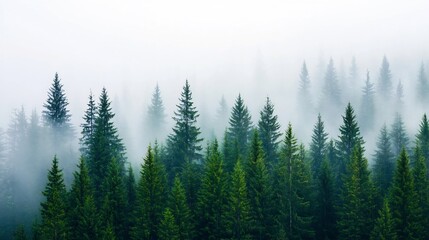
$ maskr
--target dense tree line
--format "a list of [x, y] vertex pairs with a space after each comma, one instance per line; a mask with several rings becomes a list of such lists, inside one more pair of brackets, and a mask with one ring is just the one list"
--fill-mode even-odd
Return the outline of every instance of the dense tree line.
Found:
[[[31, 230], [15, 222], [13, 237], [19, 239], [57, 239], [429, 239], [429, 122], [425, 113], [422, 117], [417, 134], [412, 142], [398, 111], [390, 128], [385, 123], [380, 130], [372, 165], [365, 156], [365, 143], [359, 123], [364, 122], [365, 131], [374, 131], [376, 101], [387, 101], [394, 96], [389, 65], [385, 57], [380, 72], [379, 99], [376, 99], [375, 90], [368, 73], [363, 91], [362, 105], [359, 116], [349, 102], [338, 116], [342, 121], [338, 128], [339, 136], [328, 136], [323, 118], [324, 111], [335, 113], [343, 102], [332, 58], [328, 65], [323, 93], [324, 108], [315, 120], [311, 140], [308, 147], [300, 142], [290, 122], [282, 134], [274, 103], [268, 97], [257, 119], [253, 119], [240, 93], [229, 114], [229, 121], [222, 138], [209, 140], [205, 147], [198, 123], [199, 112], [194, 103], [190, 83], [185, 82], [174, 116], [175, 125], [164, 143], [161, 135], [154, 135], [139, 168], [135, 173], [126, 156], [126, 149], [115, 125], [113, 112], [107, 90], [103, 88], [97, 102], [90, 92], [79, 139], [80, 159], [76, 153], [64, 154], [64, 147], [69, 145], [76, 133], [70, 122], [68, 103], [59, 78], [56, 74], [43, 111], [43, 125], [38, 123], [36, 112], [27, 123], [24, 108], [16, 112], [11, 127], [7, 130], [8, 144], [0, 138], [0, 159], [5, 159], [5, 145], [16, 161], [28, 161], [32, 169], [48, 168], [47, 160], [52, 159], [48, 172], [37, 173], [37, 178], [44, 178], [46, 185], [33, 188], [31, 193], [40, 195], [40, 211], [27, 218], [34, 219]], [[1, 207], [15, 211], [32, 199], [20, 199], [14, 193], [18, 185], [12, 184], [18, 174], [13, 172], [13, 165], [2, 160], [2, 184], [2, 195], [11, 197]], [[155, 131], [164, 131], [165, 115], [160, 89], [156, 86], [147, 120]], [[309, 100], [310, 79], [305, 62], [301, 72], [300, 90], [309, 110], [315, 104]], [[59, 150], [56, 155], [47, 155], [31, 135], [49, 136], [49, 143]], [[419, 74], [419, 83], [423, 88], [427, 85], [422, 65]], [[43, 160], [33, 162], [27, 160], [29, 155]], [[75, 170], [67, 180], [65, 172]], [[223, 99], [221, 105], [225, 113], [226, 105]], [[20, 152], [29, 146], [30, 152]]]

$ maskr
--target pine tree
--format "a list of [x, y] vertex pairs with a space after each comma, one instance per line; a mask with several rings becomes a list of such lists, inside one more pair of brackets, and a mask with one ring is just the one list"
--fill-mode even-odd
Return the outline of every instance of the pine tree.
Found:
[[125, 185], [123, 181], [124, 177], [118, 162], [114, 157], [110, 162], [107, 169], [107, 175], [102, 185], [103, 198], [101, 208], [101, 215], [103, 222], [103, 226], [105, 233], [109, 233], [111, 229], [113, 232], [113, 236], [117, 239], [124, 239], [126, 235], [126, 203], [127, 205], [126, 198]]
[[83, 118], [84, 122], [85, 123], [81, 124], [82, 129], [81, 133], [82, 137], [79, 140], [81, 145], [80, 150], [81, 154], [87, 158], [89, 157], [89, 153], [92, 140], [93, 140], [95, 129], [95, 124], [97, 109], [95, 102], [93, 98], [92, 92], [90, 92], [89, 99], [87, 106], [87, 109]]
[[93, 191], [84, 159], [81, 156], [78, 166], [78, 170], [74, 173], [74, 177], [69, 196], [69, 207], [70, 211], [69, 215], [70, 239], [74, 239], [78, 240], [83, 239], [96, 239], [99, 235], [99, 223], [98, 216], [93, 197]]
[[424, 114], [421, 122], [419, 131], [417, 135], [417, 142], [420, 147], [424, 158], [426, 162], [426, 166], [428, 166], [429, 164], [429, 122], [427, 118], [426, 114]]
[[305, 60], [304, 62], [301, 69], [299, 87], [299, 98], [298, 100], [300, 104], [303, 104], [304, 108], [308, 110], [312, 108], [311, 96], [310, 89], [310, 79], [307, 67]]
[[397, 112], [401, 113], [403, 108], [404, 103], [403, 99], [404, 97], [404, 93], [403, 86], [401, 82], [402, 81], [399, 81], [396, 89], [395, 98], [395, 105], [396, 112]]
[[340, 133], [339, 140], [336, 145], [337, 147], [339, 156], [338, 161], [338, 169], [335, 171], [337, 172], [336, 181], [339, 187], [341, 188], [342, 182], [342, 175], [346, 173], [348, 164], [351, 160], [352, 154], [354, 149], [356, 145], [363, 145], [363, 140], [360, 134], [360, 130], [358, 124], [356, 120], [356, 116], [352, 107], [350, 103], [349, 103], [346, 108], [344, 117], [342, 115], [343, 121], [343, 125], [339, 127]]
[[393, 175], [395, 167], [395, 164], [393, 154], [391, 148], [390, 140], [386, 125], [384, 125], [381, 130], [379, 136], [377, 144], [377, 148], [374, 155], [374, 165], [373, 169], [375, 186], [376, 186], [378, 191], [383, 197], [387, 194], [392, 182]]
[[173, 133], [168, 137], [168, 143], [169, 161], [166, 166], [169, 177], [171, 180], [175, 176], [184, 165], [184, 163], [188, 161], [192, 162], [201, 160], [201, 156], [200, 152], [202, 148], [200, 144], [203, 140], [200, 136], [200, 128], [196, 127], [197, 118], [200, 117], [192, 100], [192, 94], [187, 79], [181, 95], [180, 102], [173, 118], [176, 122], [176, 123], [173, 129]]
[[[122, 140], [119, 136], [116, 128], [113, 123], [113, 118], [115, 115], [110, 106], [111, 103], [108, 96], [105, 88], [103, 88], [99, 101], [95, 122], [95, 128], [92, 140], [89, 147], [89, 153], [88, 164], [89, 174], [93, 184], [94, 189], [101, 189], [108, 172], [108, 167], [112, 159], [116, 160], [122, 177], [125, 176], [125, 167], [124, 165], [126, 160], [125, 153], [125, 147], [122, 142]], [[101, 191], [95, 191], [96, 206], [100, 207], [102, 199]]]
[[394, 230], [394, 225], [392, 217], [392, 214], [387, 199], [385, 199], [382, 207], [378, 212], [379, 215], [375, 222], [375, 224], [374, 228], [371, 233], [370, 239], [373, 240], [396, 240], [397, 238]]
[[429, 228], [428, 230], [429, 222], [429, 180], [427, 170], [427, 166], [423, 155], [418, 144], [415, 149], [414, 158], [414, 166], [412, 171], [416, 195], [416, 199], [417, 210], [415, 214], [416, 220], [416, 227], [414, 231], [417, 239], [429, 239]]
[[230, 111], [226, 100], [224, 96], [223, 95], [220, 101], [216, 114], [216, 125], [215, 130], [216, 130], [215, 134], [220, 136], [223, 132], [227, 128], [229, 111]]
[[54, 240], [61, 239], [68, 239], [68, 227], [67, 223], [66, 210], [66, 190], [63, 177], [62, 172], [58, 165], [58, 160], [56, 156], [54, 156], [51, 169], [49, 170], [48, 177], [48, 181], [44, 191], [43, 190], [43, 195], [47, 199], [41, 203], [41, 215], [42, 219], [41, 226], [42, 235], [44, 239], [50, 239]]
[[260, 113], [260, 119], [258, 123], [258, 128], [260, 135], [264, 152], [266, 157], [267, 162], [270, 167], [276, 164], [278, 158], [277, 153], [279, 142], [278, 138], [282, 135], [279, 130], [280, 126], [277, 119], [277, 115], [274, 115], [274, 106], [271, 102], [267, 96], [266, 103], [263, 109]]
[[336, 72], [332, 58], [331, 58], [327, 67], [327, 69], [324, 78], [323, 97], [322, 104], [322, 108], [328, 111], [332, 108], [336, 108], [334, 112], [328, 112], [331, 113], [335, 113], [336, 109], [340, 106], [341, 106], [341, 94], [340, 89], [338, 85], [338, 81]]
[[179, 239], [180, 232], [178, 227], [174, 216], [169, 208], [166, 208], [164, 212], [163, 213], [163, 217], [159, 225], [159, 230], [158, 235], [160, 240], [179, 240], [180, 238]]
[[249, 158], [245, 167], [245, 170], [247, 178], [247, 185], [250, 207], [250, 213], [251, 219], [250, 230], [254, 239], [267, 239], [270, 237], [271, 223], [271, 210], [272, 206], [271, 197], [272, 197], [270, 177], [265, 161], [264, 154], [262, 148], [262, 143], [259, 138], [258, 132], [254, 131], [250, 147], [250, 151]]
[[242, 98], [240, 94], [239, 94], [232, 109], [231, 118], [230, 116], [229, 123], [228, 133], [232, 142], [236, 142], [239, 155], [239, 157], [244, 158], [247, 154], [247, 145], [251, 135], [252, 124], [251, 117], [249, 111]]
[[248, 198], [247, 190], [245, 173], [241, 165], [240, 161], [237, 161], [232, 174], [231, 179], [231, 186], [229, 196], [229, 209], [227, 216], [228, 220], [229, 234], [232, 239], [248, 239], [249, 235], [250, 211], [250, 206]]
[[200, 189], [201, 184], [200, 180], [202, 177], [202, 173], [201, 166], [195, 163], [186, 162], [183, 168], [181, 175], [180, 174], [181, 181], [185, 190], [186, 200], [187, 200], [187, 204], [190, 210], [191, 220], [192, 220], [190, 224], [195, 226], [198, 207], [197, 208], [198, 197], [198, 193]]
[[165, 116], [166, 118], [165, 110], [161, 95], [161, 93], [158, 83], [155, 88], [154, 92], [152, 95], [151, 104], [148, 108], [147, 113], [147, 117], [145, 126], [145, 130], [149, 133], [150, 139], [152, 141], [156, 139], [160, 139], [163, 135], [165, 126]]
[[377, 88], [377, 92], [381, 94], [381, 96], [384, 101], [388, 101], [390, 99], [392, 92], [392, 77], [389, 63], [385, 55], [383, 58], [382, 64], [380, 68], [379, 81]]
[[419, 70], [418, 80], [417, 87], [417, 99], [420, 103], [421, 105], [425, 106], [427, 103], [429, 99], [428, 100], [429, 88], [429, 83], [426, 74], [424, 66], [424, 64], [422, 63]]
[[414, 239], [415, 237], [414, 232], [416, 228], [416, 219], [415, 217], [417, 205], [416, 198], [416, 194], [414, 188], [414, 183], [412, 173], [410, 168], [409, 159], [405, 149], [403, 148], [397, 161], [390, 195], [390, 202], [389, 202], [392, 212], [392, 216], [394, 223], [394, 230], [399, 240], [400, 239]]
[[215, 140], [210, 147], [204, 174], [202, 180], [202, 184], [199, 193], [198, 201], [199, 225], [197, 229], [200, 230], [198, 238], [201, 239], [220, 239], [226, 237], [226, 232], [227, 226], [226, 222], [227, 206], [227, 194], [226, 183], [227, 177], [223, 169], [223, 163], [218, 147], [217, 141]]
[[392, 125], [391, 126], [390, 137], [392, 145], [392, 151], [395, 158], [399, 156], [401, 149], [404, 148], [408, 151], [409, 138], [408, 138], [404, 123], [402, 119], [402, 116], [398, 113], [396, 113], [394, 121]]
[[315, 219], [316, 233], [316, 239], [336, 239], [336, 214], [334, 206], [334, 194], [333, 175], [328, 161], [326, 158], [322, 161], [320, 169], [317, 176], [316, 209]]
[[310, 150], [312, 167], [312, 171], [315, 176], [317, 176], [322, 162], [326, 154], [327, 143], [328, 135], [325, 130], [324, 125], [324, 123], [321, 118], [321, 116], [319, 113], [317, 123], [314, 125], [312, 137], [312, 141], [310, 145]]
[[130, 234], [134, 223], [135, 218], [134, 213], [134, 208], [136, 201], [136, 184], [135, 179], [134, 172], [131, 166], [132, 165], [130, 165], [127, 172], [128, 172], [126, 179], [125, 186], [126, 184], [126, 201], [127, 199], [126, 210], [125, 231], [125, 239], [129, 239], [131, 238]]
[[339, 237], [341, 239], [368, 239], [373, 226], [374, 213], [375, 207], [375, 190], [372, 182], [370, 178], [370, 174], [367, 161], [363, 155], [363, 148], [361, 144], [356, 144], [353, 152], [353, 156], [348, 165], [348, 171], [344, 178], [344, 184], [342, 187], [341, 197], [342, 203], [339, 210], [339, 219], [338, 223]]
[[192, 239], [194, 234], [193, 229], [190, 209], [187, 204], [187, 202], [185, 190], [181, 182], [179, 177], [176, 176], [174, 180], [173, 186], [170, 195], [168, 204], [172, 214], [174, 217], [176, 225], [178, 229], [178, 237], [177, 239], [181, 240]]
[[365, 84], [365, 85], [362, 90], [361, 108], [360, 111], [360, 122], [363, 130], [367, 130], [368, 131], [372, 130], [374, 126], [375, 114], [375, 102], [374, 104], [375, 98], [374, 100], [375, 95], [374, 84], [370, 82], [369, 72], [367, 70], [367, 78]]
[[136, 218], [135, 225], [133, 229], [133, 239], [147, 239], [151, 240], [159, 238], [158, 234], [159, 230], [159, 225], [161, 221], [165, 205], [166, 193], [166, 176], [162, 164], [155, 158], [151, 147], [149, 145], [147, 152], [141, 171], [141, 177], [138, 183], [137, 191], [136, 208], [135, 214]]
[[25, 231], [25, 229], [23, 225], [19, 225], [16, 229], [13, 234], [13, 239], [16, 240], [26, 240], [27, 238]]

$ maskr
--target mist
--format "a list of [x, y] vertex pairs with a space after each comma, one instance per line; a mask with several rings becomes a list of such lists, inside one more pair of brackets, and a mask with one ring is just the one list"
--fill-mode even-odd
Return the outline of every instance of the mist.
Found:
[[[157, 141], [163, 145], [174, 124], [173, 118], [184, 83], [188, 79], [199, 116], [197, 124], [201, 129], [205, 144], [215, 138], [221, 140], [228, 125], [227, 119], [219, 120], [220, 99], [225, 98], [229, 118], [236, 99], [240, 93], [251, 114], [253, 125], [257, 126], [267, 96], [272, 100], [283, 133], [291, 122], [299, 142], [308, 147], [318, 113], [322, 116], [330, 139], [337, 139], [347, 103], [351, 103], [359, 120], [362, 107], [362, 92], [368, 73], [376, 95], [383, 57], [390, 63], [393, 99], [400, 81], [403, 86], [403, 104], [400, 110], [393, 101], [386, 103], [376, 98], [373, 127], [361, 131], [365, 141], [365, 154], [371, 166], [378, 134], [384, 123], [390, 130], [396, 111], [401, 114], [412, 147], [423, 114], [429, 112], [429, 103], [417, 98], [417, 89], [420, 67], [424, 65], [427, 79], [429, 70], [429, 22], [427, 17], [428, 1], [382, 0], [340, 1], [334, 0], [274, 1], [133, 1], [52, 1], [2, 0], [0, 4], [0, 128], [3, 135], [0, 145], [7, 145], [7, 132], [14, 120], [14, 115], [23, 110], [29, 123], [33, 111], [40, 119], [54, 75], [58, 73], [68, 100], [74, 134], [73, 140], [62, 150], [43, 145], [38, 149], [45, 158], [36, 172], [23, 172], [22, 185], [36, 190], [30, 193], [35, 195], [41, 191], [46, 180], [45, 175], [52, 156], [66, 152], [58, 158], [72, 159], [69, 164], [64, 165], [66, 182], [70, 184], [79, 156], [79, 141], [83, 119], [90, 91], [97, 102], [103, 87], [107, 89], [115, 116], [113, 120], [126, 147], [127, 160], [135, 169], [139, 168], [148, 145]], [[158, 84], [166, 114], [164, 130], [154, 133], [147, 126], [147, 117], [153, 93]], [[323, 105], [325, 77], [329, 60], [333, 60], [337, 80], [342, 93], [340, 107]], [[299, 97], [301, 67], [304, 62], [308, 69], [311, 98], [306, 108]], [[356, 65], [355, 79], [351, 80], [350, 70], [354, 58]], [[40, 181], [27, 185], [26, 177]], [[35, 205], [29, 208], [37, 208], [41, 196], [37, 195]], [[21, 165], [15, 164], [14, 169], [21, 169]]]

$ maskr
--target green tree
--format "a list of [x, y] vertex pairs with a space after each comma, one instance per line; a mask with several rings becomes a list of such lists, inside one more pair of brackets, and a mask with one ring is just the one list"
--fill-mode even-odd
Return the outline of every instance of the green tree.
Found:
[[426, 74], [424, 66], [424, 64], [422, 63], [419, 70], [417, 88], [417, 100], [419, 101], [421, 105], [425, 106], [427, 103], [429, 99], [428, 100], [429, 92], [429, 83]]
[[387, 194], [392, 182], [393, 175], [395, 167], [394, 157], [391, 151], [391, 147], [390, 140], [386, 125], [384, 125], [380, 131], [377, 144], [376, 146], [377, 148], [374, 155], [374, 159], [373, 176], [375, 185], [379, 193], [383, 197]]
[[429, 164], [429, 122], [426, 114], [424, 114], [420, 124], [420, 128], [418, 133], [417, 136], [417, 143], [420, 147], [424, 158], [426, 162], [426, 166], [428, 166]]
[[175, 218], [173, 214], [169, 208], [166, 208], [164, 212], [163, 213], [163, 217], [159, 225], [159, 231], [158, 235], [160, 240], [180, 240], [179, 236], [180, 232], [178, 226], [177, 226]]
[[127, 199], [126, 210], [125, 231], [125, 239], [129, 239], [131, 238], [130, 234], [134, 223], [135, 218], [134, 213], [134, 208], [136, 201], [136, 184], [135, 179], [134, 172], [131, 166], [130, 164], [127, 173], [125, 185], [126, 189], [126, 201]]
[[369, 73], [367, 70], [367, 76], [366, 80], [365, 85], [362, 90], [362, 95], [360, 113], [360, 118], [359, 118], [362, 128], [362, 130], [366, 131], [370, 131], [372, 130], [374, 126], [375, 116], [375, 92], [374, 85], [370, 80]]
[[392, 92], [392, 75], [390, 69], [390, 65], [385, 55], [383, 58], [382, 64], [380, 68], [379, 80], [377, 88], [377, 92], [381, 94], [381, 96], [384, 101], [388, 101], [390, 99]]
[[394, 224], [392, 217], [392, 214], [387, 199], [385, 199], [382, 207], [378, 212], [379, 215], [375, 222], [375, 224], [374, 228], [371, 233], [370, 239], [375, 240], [396, 240], [397, 238], [395, 233]]
[[310, 150], [312, 167], [312, 171], [315, 176], [317, 176], [322, 162], [323, 161], [326, 154], [327, 147], [327, 143], [328, 135], [325, 130], [324, 125], [324, 121], [323, 123], [320, 113], [318, 116], [317, 122], [314, 127], [313, 129], [312, 140], [310, 146]]
[[[237, 144], [237, 148], [239, 157], [244, 158], [247, 153], [247, 145], [251, 135], [252, 125], [251, 117], [249, 111], [242, 98], [240, 94], [239, 94], [232, 109], [231, 118], [230, 116], [229, 123], [228, 133], [232, 142]], [[236, 160], [238, 159], [233, 159]]]
[[368, 164], [366, 159], [363, 155], [363, 148], [361, 144], [357, 144], [354, 149], [352, 158], [348, 165], [348, 169], [347, 173], [344, 177], [344, 183], [341, 194], [342, 205], [340, 205], [338, 227], [340, 239], [369, 239], [369, 236], [373, 227], [375, 206], [375, 190], [370, 177], [370, 173], [368, 169]]
[[23, 225], [19, 225], [16, 229], [14, 233], [13, 234], [13, 239], [16, 240], [26, 240], [27, 238], [25, 231], [25, 229]]
[[46, 200], [41, 203], [41, 218], [42, 216], [41, 228], [43, 239], [50, 239], [54, 240], [61, 239], [68, 239], [68, 229], [66, 212], [67, 208], [66, 203], [66, 189], [64, 183], [63, 175], [61, 170], [58, 165], [58, 160], [56, 156], [54, 156], [51, 169], [49, 170], [48, 177], [48, 181], [46, 185], [45, 189], [42, 193]]
[[395, 158], [397, 158], [401, 152], [402, 148], [405, 148], [407, 152], [408, 150], [409, 146], [409, 140], [402, 117], [398, 112], [397, 114], [396, 112], [394, 121], [391, 127], [390, 136], [392, 147], [393, 154]]
[[327, 114], [327, 116], [330, 116], [330, 114], [336, 114], [338, 109], [341, 105], [342, 101], [341, 100], [341, 94], [338, 82], [336, 71], [334, 65], [333, 59], [331, 58], [327, 67], [324, 78], [323, 92], [322, 103], [321, 101], [322, 107], [323, 111], [324, 109]]
[[70, 211], [69, 215], [70, 239], [74, 239], [78, 240], [85, 239], [97, 239], [99, 236], [99, 218], [93, 196], [93, 191], [88, 172], [84, 159], [81, 156], [78, 166], [78, 170], [74, 173], [74, 177], [69, 196], [69, 207]]
[[[312, 106], [310, 88], [311, 83], [307, 67], [305, 60], [302, 65], [300, 74], [299, 91], [299, 96], [298, 100], [301, 105], [302, 103], [306, 110], [308, 110], [312, 108]], [[308, 111], [303, 111], [306, 112]]]
[[263, 108], [263, 109], [260, 113], [260, 119], [258, 123], [258, 129], [260, 134], [260, 138], [262, 142], [263, 149], [266, 157], [266, 160], [271, 169], [273, 165], [275, 165], [278, 159], [277, 150], [278, 150], [279, 140], [278, 140], [281, 135], [279, 130], [280, 126], [277, 115], [274, 114], [274, 106], [271, 102], [267, 96], [266, 103]]
[[226, 237], [226, 233], [227, 225], [226, 220], [228, 203], [227, 202], [227, 192], [226, 185], [227, 177], [223, 167], [223, 163], [216, 139], [209, 148], [207, 160], [204, 175], [203, 175], [201, 188], [199, 192], [198, 202], [199, 224], [198, 229], [200, 230], [199, 235], [199, 239], [220, 239]]
[[95, 128], [95, 124], [97, 109], [95, 102], [93, 98], [92, 92], [90, 92], [89, 99], [87, 106], [87, 109], [83, 118], [84, 122], [85, 123], [81, 124], [82, 129], [81, 134], [82, 135], [80, 139], [79, 138], [80, 144], [80, 151], [83, 156], [87, 158], [89, 157], [89, 153], [91, 144], [94, 136]]
[[415, 235], [417, 239], [429, 239], [429, 228], [428, 230], [429, 222], [429, 181], [425, 159], [418, 144], [415, 149], [414, 156], [414, 166], [412, 171], [416, 196], [417, 212], [414, 214], [417, 220], [416, 224]]
[[188, 161], [192, 162], [201, 160], [201, 156], [200, 152], [202, 148], [200, 144], [203, 140], [200, 136], [200, 128], [196, 126], [197, 118], [200, 117], [192, 100], [192, 94], [187, 79], [181, 95], [180, 102], [173, 118], [176, 122], [172, 134], [168, 137], [167, 148], [168, 146], [169, 158], [166, 166], [170, 181], [175, 176], [184, 165], [184, 163]]
[[192, 239], [194, 234], [193, 229], [193, 223], [191, 217], [191, 213], [189, 208], [187, 204], [186, 194], [185, 189], [182, 184], [179, 177], [176, 176], [174, 180], [173, 186], [171, 190], [169, 201], [169, 207], [173, 216], [175, 220], [175, 224], [178, 229], [178, 238], [176, 239], [184, 240], [188, 239]]
[[146, 123], [145, 124], [144, 129], [146, 129], [150, 136], [149, 138], [151, 141], [162, 138], [165, 130], [165, 117], [166, 119], [165, 109], [161, 95], [161, 93], [158, 83], [155, 88], [154, 92], [152, 95], [151, 104], [148, 108], [147, 113]]
[[165, 205], [166, 193], [166, 178], [164, 169], [161, 163], [155, 158], [151, 147], [149, 145], [147, 152], [141, 171], [141, 177], [138, 183], [137, 189], [136, 210], [135, 214], [136, 220], [133, 230], [133, 239], [147, 239], [151, 240], [159, 238], [158, 234], [159, 230], [159, 225], [161, 221]]
[[249, 235], [250, 211], [250, 206], [247, 191], [245, 172], [244, 171], [239, 160], [238, 160], [234, 168], [231, 178], [231, 184], [229, 196], [229, 209], [227, 216], [228, 220], [229, 234], [232, 239], [248, 239]]
[[390, 196], [390, 202], [389, 202], [392, 212], [392, 216], [394, 223], [394, 230], [399, 240], [400, 239], [413, 239], [416, 237], [414, 232], [416, 229], [416, 217], [415, 217], [417, 206], [416, 195], [414, 187], [414, 183], [412, 173], [410, 168], [409, 159], [405, 149], [403, 148], [397, 161]]

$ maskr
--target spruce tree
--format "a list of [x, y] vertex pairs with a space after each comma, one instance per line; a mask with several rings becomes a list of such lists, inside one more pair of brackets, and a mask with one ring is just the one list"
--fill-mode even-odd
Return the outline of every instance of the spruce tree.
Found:
[[402, 148], [405, 148], [407, 152], [408, 151], [409, 139], [406, 131], [404, 121], [403, 123], [402, 117], [398, 112], [397, 114], [396, 112], [394, 121], [391, 126], [390, 135], [391, 142], [392, 146], [392, 151], [395, 158], [397, 158], [401, 152]]
[[25, 231], [25, 229], [23, 225], [19, 225], [16, 229], [13, 234], [13, 239], [16, 240], [26, 240], [27, 238]]
[[172, 133], [168, 138], [168, 143], [167, 143], [169, 158], [166, 165], [167, 171], [171, 180], [179, 171], [183, 167], [185, 162], [201, 161], [201, 156], [200, 152], [202, 148], [200, 144], [203, 140], [200, 136], [200, 128], [196, 127], [197, 118], [200, 117], [192, 100], [192, 93], [187, 79], [181, 95], [180, 102], [175, 113], [173, 118], [176, 122]]
[[429, 239], [429, 228], [428, 230], [429, 222], [429, 181], [425, 159], [418, 144], [415, 149], [414, 156], [414, 166], [412, 171], [416, 195], [416, 199], [417, 210], [415, 214], [416, 220], [416, 227], [414, 231], [417, 239]]
[[172, 212], [169, 208], [166, 208], [164, 212], [163, 211], [163, 216], [159, 225], [159, 229], [158, 234], [160, 240], [179, 240], [180, 238], [179, 239], [180, 232], [178, 226], [177, 226], [175, 218]]
[[245, 169], [247, 180], [247, 185], [250, 207], [250, 213], [251, 221], [250, 228], [251, 234], [254, 239], [266, 239], [270, 238], [272, 205], [272, 191], [269, 172], [266, 165], [264, 155], [262, 148], [262, 143], [259, 138], [258, 132], [254, 131], [250, 147], [250, 152], [248, 161], [244, 169]]
[[317, 122], [314, 126], [313, 130], [312, 139], [310, 146], [310, 150], [312, 167], [312, 171], [315, 176], [317, 176], [322, 162], [325, 157], [327, 148], [327, 143], [328, 135], [325, 130], [324, 125], [324, 121], [323, 123], [320, 113], [318, 116]]
[[374, 175], [373, 176], [375, 185], [379, 193], [383, 197], [387, 194], [392, 182], [393, 175], [395, 167], [395, 164], [393, 154], [391, 148], [390, 140], [386, 125], [384, 125], [380, 131], [378, 141], [376, 146], [377, 148], [374, 155], [374, 164], [373, 171]]
[[384, 199], [384, 201], [382, 207], [378, 212], [379, 215], [375, 222], [375, 224], [374, 228], [371, 233], [370, 239], [373, 240], [396, 240], [397, 238], [395, 232], [394, 225], [392, 217], [392, 214], [387, 199]]
[[202, 181], [201, 189], [200, 189], [198, 197], [198, 209], [199, 225], [197, 229], [199, 229], [198, 239], [220, 239], [226, 237], [227, 223], [227, 192], [226, 185], [227, 177], [223, 168], [223, 162], [221, 158], [221, 155], [218, 149], [218, 144], [216, 139], [209, 148], [206, 166]]
[[251, 117], [249, 111], [242, 98], [240, 94], [239, 94], [232, 109], [231, 118], [230, 116], [229, 123], [228, 133], [232, 142], [237, 144], [237, 148], [239, 157], [244, 158], [247, 154], [247, 144], [250, 139], [251, 135], [252, 124]]
[[383, 101], [387, 101], [390, 99], [392, 92], [392, 75], [390, 69], [390, 65], [385, 55], [383, 59], [381, 67], [380, 66], [379, 80], [377, 88], [377, 92], [380, 93]]
[[267, 96], [266, 103], [263, 108], [263, 109], [260, 113], [260, 119], [258, 123], [258, 129], [260, 134], [260, 138], [262, 142], [263, 149], [265, 154], [266, 160], [269, 166], [272, 166], [276, 164], [278, 158], [277, 153], [279, 142], [278, 138], [282, 135], [279, 130], [280, 129], [280, 125], [277, 119], [278, 117], [274, 113], [274, 106], [271, 102]]
[[89, 98], [87, 106], [87, 109], [83, 118], [84, 122], [85, 123], [81, 124], [82, 129], [81, 134], [82, 135], [80, 139], [79, 138], [80, 144], [80, 151], [83, 156], [87, 158], [89, 157], [89, 153], [91, 144], [94, 136], [95, 128], [95, 124], [97, 109], [95, 102], [93, 98], [92, 92], [90, 92]]
[[135, 179], [134, 172], [131, 166], [130, 164], [127, 173], [125, 185], [126, 189], [126, 199], [127, 201], [125, 215], [126, 213], [125, 230], [125, 239], [129, 239], [131, 238], [130, 234], [134, 223], [135, 218], [134, 213], [134, 209], [136, 201], [136, 184]]
[[323, 92], [322, 105], [322, 109], [324, 109], [328, 114], [332, 114], [335, 113], [335, 115], [337, 110], [341, 105], [341, 94], [338, 82], [336, 71], [334, 65], [333, 59], [331, 58], [327, 67], [324, 78]]
[[179, 177], [176, 176], [171, 191], [168, 205], [175, 220], [175, 223], [178, 229], [178, 240], [192, 239], [194, 235], [193, 225], [191, 213], [187, 203], [186, 195], [185, 190], [181, 182]]
[[392, 216], [394, 223], [394, 230], [399, 240], [400, 239], [414, 239], [415, 237], [416, 224], [417, 224], [415, 215], [417, 207], [416, 195], [414, 187], [414, 183], [408, 156], [405, 149], [403, 148], [400, 153], [396, 165], [395, 173], [393, 179], [392, 187], [390, 191], [390, 202], [389, 202], [392, 212]]
[[401, 82], [402, 81], [399, 81], [396, 90], [395, 97], [395, 101], [394, 105], [396, 110], [396, 112], [402, 113], [404, 102], [403, 97], [404, 99], [404, 93], [403, 86]]
[[74, 173], [74, 177], [69, 196], [69, 207], [70, 211], [69, 215], [70, 239], [74, 239], [78, 240], [83, 239], [97, 239], [99, 237], [99, 217], [95, 206], [92, 187], [84, 159], [81, 156], [78, 166], [78, 170]]
[[58, 160], [56, 156], [54, 156], [51, 169], [49, 170], [48, 177], [48, 181], [42, 195], [47, 199], [41, 203], [41, 215], [42, 219], [41, 226], [41, 232], [44, 239], [50, 239], [55, 240], [64, 239], [68, 239], [69, 229], [67, 223], [67, 215], [66, 194], [66, 190], [63, 177], [62, 171], [63, 170], [59, 169]]
[[424, 158], [426, 162], [426, 166], [428, 166], [429, 164], [429, 122], [426, 114], [424, 114], [421, 121], [420, 126], [419, 132], [418, 132], [416, 141], [417, 141], [418, 146], [419, 145], [422, 152]]
[[141, 177], [138, 183], [137, 189], [136, 210], [135, 214], [136, 218], [135, 225], [133, 229], [133, 239], [147, 239], [149, 240], [158, 239], [159, 225], [163, 216], [163, 212], [166, 202], [166, 179], [165, 172], [162, 165], [155, 157], [151, 147], [149, 145], [147, 152], [141, 171]]
[[429, 99], [429, 83], [426, 74], [424, 66], [424, 64], [422, 63], [419, 70], [417, 86], [417, 99], [422, 106], [425, 106], [427, 103]]
[[160, 140], [163, 136], [165, 125], [165, 116], [166, 118], [165, 110], [161, 95], [161, 92], [158, 84], [157, 84], [154, 91], [152, 95], [151, 104], [148, 108], [146, 122], [144, 128], [146, 130], [150, 137], [149, 136], [150, 141], [156, 140], [156, 139]]
[[190, 224], [195, 226], [198, 207], [197, 208], [198, 198], [198, 194], [201, 184], [202, 173], [201, 166], [195, 163], [186, 162], [181, 173], [180, 178], [184, 188], [188, 207], [189, 207], [190, 211], [191, 218], [192, 220]]
[[307, 111], [303, 111], [306, 112], [312, 108], [311, 96], [310, 89], [310, 84], [311, 84], [306, 62], [304, 61], [302, 65], [300, 74], [299, 91], [299, 96], [298, 100], [300, 104], [302, 104]]
[[241, 165], [240, 161], [237, 161], [232, 174], [231, 179], [231, 184], [229, 196], [229, 207], [227, 215], [228, 226], [229, 234], [232, 239], [248, 239], [250, 235], [249, 236], [250, 210], [250, 206], [247, 191], [246, 180], [245, 173]]
[[375, 95], [374, 84], [370, 82], [369, 72], [367, 72], [367, 78], [365, 84], [365, 85], [362, 90], [362, 95], [360, 113], [360, 123], [363, 131], [368, 131], [372, 130], [374, 126], [375, 116], [375, 98], [374, 100]]

